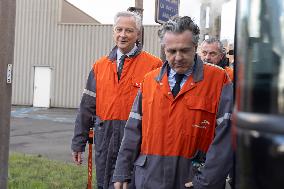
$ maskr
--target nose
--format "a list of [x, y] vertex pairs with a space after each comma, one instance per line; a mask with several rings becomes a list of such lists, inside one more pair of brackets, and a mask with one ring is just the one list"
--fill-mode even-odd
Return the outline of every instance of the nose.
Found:
[[127, 31], [123, 30], [120, 32], [120, 36], [125, 37], [126, 36], [126, 32]]
[[211, 58], [211, 56], [209, 54], [208, 52], [208, 54], [203, 57], [205, 58], [203, 58], [205, 62], [210, 62]]
[[182, 53], [178, 51], [176, 53], [175, 59], [177, 60], [181, 60], [182, 58]]
[[211, 57], [211, 56], [208, 52], [205, 57], [205, 59], [210, 59]]

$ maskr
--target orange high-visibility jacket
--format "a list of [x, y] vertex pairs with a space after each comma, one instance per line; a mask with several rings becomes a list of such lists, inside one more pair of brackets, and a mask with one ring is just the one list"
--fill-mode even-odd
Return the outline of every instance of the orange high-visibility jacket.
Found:
[[142, 112], [143, 116], [142, 127], [142, 136], [144, 136], [142, 142], [141, 153], [144, 154], [168, 156], [182, 156], [186, 158], [190, 158], [199, 150], [206, 152], [213, 139], [216, 125], [216, 117], [221, 93], [224, 85], [229, 82], [223, 69], [216, 69], [216, 66], [204, 64], [204, 70], [203, 74], [206, 79], [198, 82], [194, 81], [193, 77], [189, 77], [176, 98], [174, 98], [169, 87], [167, 73], [158, 81], [154, 79], [158, 74], [160, 70], [153, 71], [146, 78], [143, 84], [142, 93], [143, 97], [142, 104]]
[[[135, 181], [137, 188], [143, 187], [152, 189], [159, 188], [167, 188], [172, 189], [179, 188], [183, 188], [185, 183], [194, 178], [191, 171], [191, 160], [198, 151], [207, 153], [205, 167], [202, 174], [195, 183], [198, 189], [197, 185], [217, 186], [222, 186], [231, 167], [232, 149], [230, 145], [230, 120], [232, 109], [232, 84], [225, 71], [221, 67], [211, 64], [204, 64], [199, 58], [195, 63], [192, 74], [185, 83], [178, 95], [174, 98], [169, 87], [167, 73], [167, 64], [165, 63], [162, 68], [153, 71], [147, 74], [142, 84], [141, 92], [139, 92], [135, 101], [127, 123], [125, 129], [125, 133], [117, 159], [115, 171], [113, 177], [113, 181], [125, 181], [131, 178], [131, 167], [135, 164]], [[221, 150], [223, 154], [218, 154]]]
[[126, 58], [124, 64], [123, 69], [120, 80], [118, 82], [117, 71], [117, 66], [115, 62], [107, 57], [104, 57], [99, 60], [93, 65], [93, 69], [97, 88], [96, 89], [96, 115], [100, 117], [100, 119], [105, 120], [127, 120], [132, 105], [135, 97], [143, 79], [146, 73], [157, 68], [161, 66], [162, 63], [161, 60], [153, 56], [149, 56], [149, 53], [142, 51], [138, 56]]
[[156, 69], [162, 65], [162, 61], [158, 58], [142, 50], [142, 46], [138, 46], [136, 53], [125, 60], [120, 80], [118, 81], [116, 60], [117, 56], [117, 46], [112, 50], [109, 56], [105, 56], [96, 61], [91, 70], [83, 94], [75, 125], [74, 136], [72, 140], [72, 150], [81, 152], [85, 150], [85, 146], [88, 138], [88, 132], [89, 128], [94, 126], [95, 136], [95, 151], [96, 177], [98, 186], [108, 188], [112, 175], [114, 167], [116, 155], [118, 152], [124, 132], [124, 126], [127, 120], [132, 105], [137, 92], [143, 79], [145, 74], [152, 70]]

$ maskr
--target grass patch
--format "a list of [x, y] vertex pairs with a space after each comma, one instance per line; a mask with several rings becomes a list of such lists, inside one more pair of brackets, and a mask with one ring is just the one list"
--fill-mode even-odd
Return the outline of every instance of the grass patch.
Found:
[[[9, 159], [8, 187], [10, 189], [85, 189], [87, 184], [87, 166], [83, 165], [82, 166], [78, 166], [74, 164], [57, 161], [49, 160], [45, 158], [36, 156], [16, 153], [11, 153]], [[95, 181], [95, 173], [93, 173], [93, 184]]]

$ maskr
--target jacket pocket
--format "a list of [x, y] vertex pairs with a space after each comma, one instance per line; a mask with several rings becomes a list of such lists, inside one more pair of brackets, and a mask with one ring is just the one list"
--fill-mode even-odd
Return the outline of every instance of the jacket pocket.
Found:
[[140, 155], [134, 163], [135, 166], [139, 166], [142, 167], [146, 164], [147, 158], [147, 156], [145, 155]]
[[145, 176], [147, 157], [146, 155], [140, 155], [136, 161], [134, 162], [135, 168], [135, 184], [136, 188], [143, 189], [145, 184]]
[[97, 116], [96, 117], [94, 126], [95, 136], [95, 148], [97, 152], [99, 152], [103, 149], [104, 141], [105, 130], [104, 121], [102, 120]]
[[185, 133], [194, 137], [200, 137], [204, 134], [206, 130], [209, 130], [215, 127], [216, 119], [217, 106], [217, 102], [215, 100], [208, 97], [199, 96], [195, 96], [191, 95], [192, 96], [186, 96], [183, 100], [184, 105], [185, 103], [185, 113], [189, 116], [188, 120], [184, 120], [188, 123], [186, 127], [183, 128]]
[[183, 100], [186, 105], [185, 111], [188, 112], [189, 117], [187, 126], [183, 128], [184, 130], [185, 135], [192, 137], [191, 143], [190, 141], [189, 148], [192, 149], [201, 149], [205, 151], [207, 151], [208, 147], [208, 144], [210, 144], [214, 136], [216, 124], [217, 102], [218, 101], [212, 97], [213, 98], [201, 96], [188, 96]]
[[205, 111], [211, 113], [216, 113], [216, 109], [217, 103], [214, 99], [207, 97], [198, 96], [190, 95], [191, 96], [187, 95], [189, 96], [185, 96], [184, 101], [188, 109], [198, 110]]

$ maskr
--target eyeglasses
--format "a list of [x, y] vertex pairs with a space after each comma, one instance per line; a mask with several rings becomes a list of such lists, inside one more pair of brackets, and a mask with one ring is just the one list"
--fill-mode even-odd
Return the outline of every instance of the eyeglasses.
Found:
[[226, 53], [229, 55], [234, 55], [234, 50], [230, 50]]
[[118, 34], [124, 31], [126, 34], [131, 34], [135, 32], [135, 29], [131, 28], [125, 28], [119, 27], [115, 27], [114, 30], [114, 32]]
[[207, 52], [208, 51], [203, 51], [201, 52], [203, 57], [204, 56], [210, 55], [210, 57], [214, 57], [213, 58], [219, 55], [220, 54], [222, 54], [215, 51]]

